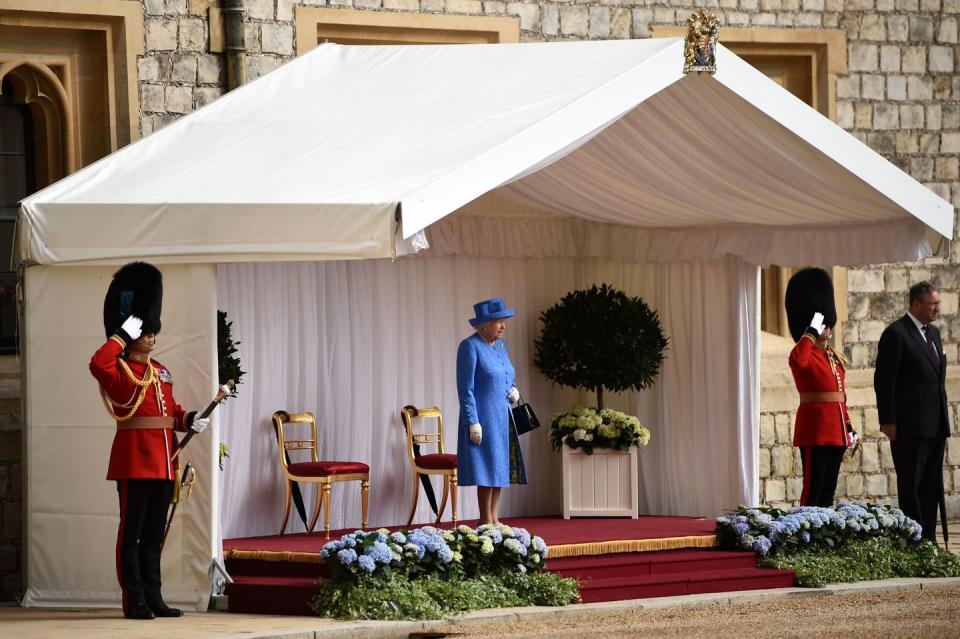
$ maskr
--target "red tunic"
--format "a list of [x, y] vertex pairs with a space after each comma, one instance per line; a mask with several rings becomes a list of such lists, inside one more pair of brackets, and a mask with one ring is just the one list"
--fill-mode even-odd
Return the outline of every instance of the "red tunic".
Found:
[[[846, 425], [848, 421], [846, 402], [825, 402], [821, 403], [800, 403], [796, 418], [793, 445], [798, 447], [813, 446], [846, 446]], [[827, 357], [825, 350], [815, 346], [814, 340], [808, 337], [802, 337], [792, 350], [789, 359], [789, 363], [798, 392], [845, 392], [845, 373], [842, 365], [837, 365], [835, 372]]]
[[[177, 446], [176, 438], [171, 429], [147, 429], [125, 430], [118, 429], [114, 437], [107, 474], [107, 480], [132, 479], [162, 479], [173, 480], [176, 476], [172, 456]], [[114, 402], [129, 403], [139, 395], [140, 387], [133, 383], [118, 363], [124, 349], [118, 338], [111, 338], [94, 353], [89, 364], [90, 371], [98, 381], [101, 387]], [[174, 399], [172, 391], [173, 381], [168, 369], [155, 361], [151, 361], [161, 381], [162, 401], [158, 398], [153, 385], [148, 386], [145, 398], [133, 416], [140, 417], [171, 416], [175, 418], [175, 430], [186, 431], [186, 413]], [[147, 364], [126, 358], [127, 365], [138, 380], [143, 379]], [[114, 411], [119, 415], [126, 415], [130, 409], [117, 406]]]

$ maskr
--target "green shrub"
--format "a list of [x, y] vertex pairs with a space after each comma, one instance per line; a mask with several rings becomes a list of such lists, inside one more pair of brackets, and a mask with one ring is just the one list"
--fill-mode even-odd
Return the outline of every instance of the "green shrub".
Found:
[[759, 562], [762, 567], [793, 570], [796, 574], [795, 584], [804, 587], [822, 587], [828, 584], [905, 577], [960, 577], [960, 557], [949, 552], [940, 550], [929, 541], [906, 545], [902, 540], [888, 537], [847, 538], [832, 549], [821, 545], [804, 547], [791, 553], [766, 557]]
[[373, 619], [377, 620], [436, 619], [477, 609], [531, 605], [565, 605], [580, 600], [576, 581], [545, 572], [487, 575], [467, 579], [454, 576], [447, 578], [436, 576], [413, 578], [398, 574], [389, 574], [373, 577], [361, 577], [355, 580], [321, 584], [311, 606], [318, 615], [338, 619]]

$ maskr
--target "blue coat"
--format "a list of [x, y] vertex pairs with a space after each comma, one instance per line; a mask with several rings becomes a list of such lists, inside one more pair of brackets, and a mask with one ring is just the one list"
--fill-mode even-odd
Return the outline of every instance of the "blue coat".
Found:
[[[509, 358], [506, 342], [498, 339], [494, 345], [489, 345], [476, 333], [460, 342], [457, 355], [457, 384], [460, 407], [458, 435], [458, 485], [473, 485], [489, 487], [505, 487], [513, 483], [526, 484], [522, 455], [516, 431], [510, 419], [510, 405], [507, 395], [515, 380], [515, 371]], [[481, 445], [474, 445], [469, 438], [469, 425], [479, 423], [482, 427]]]

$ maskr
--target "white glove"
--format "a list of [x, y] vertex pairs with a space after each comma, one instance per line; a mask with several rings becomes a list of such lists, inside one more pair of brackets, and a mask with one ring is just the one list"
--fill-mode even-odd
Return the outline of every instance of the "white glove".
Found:
[[478, 423], [469, 425], [469, 437], [471, 442], [476, 445], [480, 445], [482, 438], [482, 426]]
[[520, 392], [514, 385], [508, 393], [507, 397], [511, 404], [516, 405], [520, 399]]
[[203, 432], [209, 424], [210, 418], [195, 417], [190, 426], [191, 430], [198, 434]]
[[813, 317], [811, 321], [809, 326], [816, 331], [818, 336], [822, 335], [824, 327], [824, 317], [822, 313], [816, 312]]
[[125, 320], [121, 326], [121, 329], [133, 340], [137, 340], [141, 335], [142, 319], [132, 315]]

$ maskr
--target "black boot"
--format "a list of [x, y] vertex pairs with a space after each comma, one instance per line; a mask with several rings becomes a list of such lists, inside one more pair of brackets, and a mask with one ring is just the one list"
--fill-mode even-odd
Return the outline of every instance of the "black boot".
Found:
[[155, 618], [154, 612], [147, 606], [145, 602], [138, 602], [129, 604], [127, 609], [124, 614], [125, 618], [130, 619], [137, 619], [146, 620]]
[[149, 608], [156, 617], [179, 617], [183, 615], [182, 610], [169, 607], [166, 603], [161, 600], [154, 602], [148, 604]]

